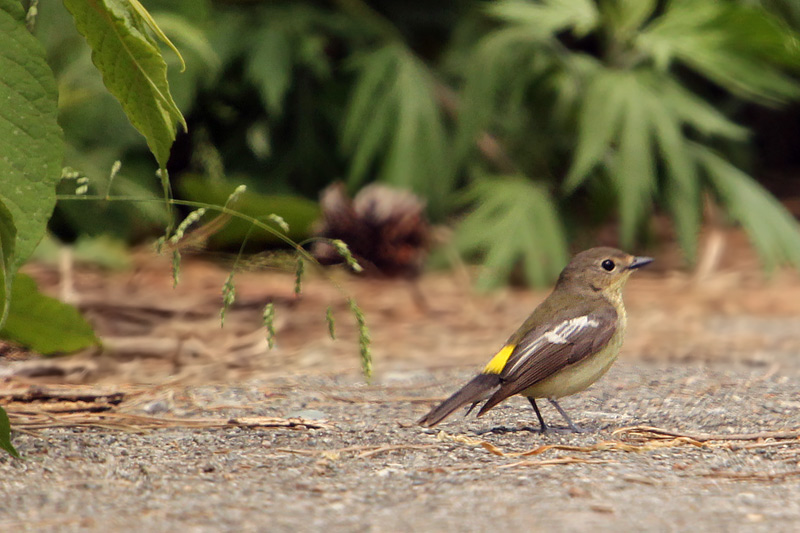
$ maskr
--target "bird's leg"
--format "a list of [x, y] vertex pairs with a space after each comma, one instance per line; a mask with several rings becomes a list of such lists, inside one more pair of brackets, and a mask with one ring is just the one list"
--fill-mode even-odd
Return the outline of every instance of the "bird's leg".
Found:
[[[556, 400], [552, 398], [548, 398], [549, 402], [555, 407], [567, 423], [572, 431], [579, 433], [583, 432], [583, 430], [574, 424], [570, 418], [560, 405], [558, 404]], [[538, 415], [538, 409], [537, 412]]]
[[537, 416], [538, 420], [540, 424], [540, 433], [544, 433], [548, 431], [548, 427], [545, 422], [533, 397], [527, 397], [532, 406]]

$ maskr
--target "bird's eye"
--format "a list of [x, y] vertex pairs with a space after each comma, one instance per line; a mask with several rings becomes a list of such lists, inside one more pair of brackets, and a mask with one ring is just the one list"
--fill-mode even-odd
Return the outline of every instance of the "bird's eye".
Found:
[[602, 268], [609, 272], [613, 271], [615, 267], [615, 263], [611, 260], [609, 259], [605, 259], [601, 264]]

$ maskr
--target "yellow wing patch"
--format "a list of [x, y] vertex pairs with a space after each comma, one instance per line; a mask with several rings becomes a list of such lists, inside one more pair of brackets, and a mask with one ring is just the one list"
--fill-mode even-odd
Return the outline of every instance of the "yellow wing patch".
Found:
[[485, 367], [483, 371], [484, 374], [501, 374], [508, 360], [516, 346], [514, 345], [506, 345], [493, 357]]

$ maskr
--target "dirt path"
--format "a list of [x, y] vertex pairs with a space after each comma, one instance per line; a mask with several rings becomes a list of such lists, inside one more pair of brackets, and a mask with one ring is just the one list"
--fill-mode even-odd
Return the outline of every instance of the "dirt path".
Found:
[[[800, 439], [777, 439], [696, 441], [612, 431], [631, 426], [656, 426], [699, 438], [708, 433], [717, 438], [800, 429], [800, 366], [797, 358], [777, 358], [762, 364], [680, 365], [622, 362], [596, 387], [563, 403], [588, 433], [538, 435], [524, 429], [534, 418], [523, 400], [511, 400], [482, 419], [456, 417], [435, 430], [424, 430], [412, 424], [434, 397], [441, 397], [470, 375], [465, 370], [395, 372], [368, 388], [355, 375], [247, 382], [238, 386], [194, 386], [141, 396], [119, 411], [166, 418], [291, 417], [324, 418], [323, 429], [167, 429], [138, 433], [100, 429], [50, 429], [15, 437], [25, 461], [0, 458], [0, 531], [462, 531], [684, 531], [795, 531], [800, 520]], [[582, 448], [545, 450], [530, 456], [517, 455], [544, 445], [568, 445]], [[543, 415], [559, 426], [558, 415], [546, 406]]]
[[[476, 296], [445, 275], [427, 276], [420, 285], [431, 306], [426, 312], [415, 307], [407, 286], [393, 282], [342, 281], [366, 312], [373, 340], [376, 379], [369, 387], [359, 377], [355, 332], [341, 295], [328, 284], [309, 279], [299, 300], [294, 297], [292, 276], [245, 274], [238, 276], [238, 298], [223, 329], [219, 329], [219, 289], [227, 274], [222, 268], [188, 262], [183, 268], [183, 283], [173, 292], [167, 263], [116, 276], [79, 271], [72, 285], [77, 299], [106, 342], [106, 352], [53, 360], [0, 362], [0, 398], [11, 414], [22, 462], [0, 455], [0, 531], [511, 531], [797, 531], [800, 520], [800, 336], [800, 276], [782, 273], [768, 284], [748, 271], [720, 271], [700, 285], [680, 271], [654, 270], [632, 280], [628, 289], [629, 333], [620, 361], [601, 382], [561, 403], [588, 432], [537, 434], [526, 430], [536, 420], [526, 402], [516, 397], [479, 419], [455, 417], [433, 431], [416, 427], [413, 421], [470, 377], [545, 294], [515, 290]], [[8, 402], [16, 390], [38, 395], [46, 383], [71, 383], [80, 391], [112, 390], [122, 395], [100, 408], [88, 402]], [[278, 346], [268, 351], [260, 319], [264, 302], [275, 301]], [[326, 341], [325, 306], [336, 313], [338, 341]], [[44, 287], [58, 293], [58, 276], [46, 268], [34, 273]], [[640, 426], [674, 430], [669, 436], [618, 429]], [[307, 419], [304, 427], [274, 427], [294, 417]], [[554, 425], [561, 424], [557, 413], [544, 404], [543, 415]]]

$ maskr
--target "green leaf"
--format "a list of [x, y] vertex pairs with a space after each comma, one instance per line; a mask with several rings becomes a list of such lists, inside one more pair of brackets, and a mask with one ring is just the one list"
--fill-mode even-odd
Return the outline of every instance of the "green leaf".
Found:
[[667, 205], [672, 215], [678, 241], [689, 263], [693, 263], [696, 258], [698, 237], [701, 223], [700, 184], [696, 163], [683, 136], [679, 117], [666, 108], [658, 98], [647, 102], [655, 137], [668, 179], [664, 187]]
[[176, 106], [170, 93], [166, 75], [166, 64], [156, 43], [147, 31], [150, 24], [131, 3], [123, 0], [64, 0], [64, 4], [73, 16], [78, 30], [86, 39], [92, 49], [92, 61], [101, 73], [106, 87], [120, 102], [131, 123], [145, 138], [160, 167], [165, 168], [179, 123], [186, 129], [185, 120]]
[[800, 51], [797, 45], [798, 36], [763, 9], [734, 2], [716, 2], [705, 0], [672, 0], [664, 13], [639, 35], [637, 41], [638, 48], [652, 56], [657, 65], [664, 69], [673, 61], [677, 60], [741, 97], [756, 100], [766, 104], [783, 102], [800, 96], [800, 85], [781, 68], [787, 66], [796, 70], [800, 67]]
[[272, 24], [262, 28], [254, 37], [251, 53], [247, 57], [247, 73], [256, 83], [266, 108], [273, 114], [279, 115], [282, 111], [284, 97], [289, 88], [292, 81], [293, 66], [292, 47], [289, 36], [276, 25]]
[[5, 327], [0, 332], [0, 337], [17, 342], [35, 351], [46, 355], [73, 352], [99, 343], [91, 327], [74, 307], [42, 294], [38, 290], [34, 281], [27, 275], [17, 274], [14, 279], [11, 291], [11, 307]]
[[657, 86], [660, 97], [684, 123], [690, 126], [703, 135], [712, 136], [719, 136], [727, 139], [741, 141], [746, 140], [749, 134], [747, 128], [733, 122], [708, 102], [685, 88], [673, 78], [668, 76], [659, 76], [658, 81], [653, 84]]
[[179, 60], [173, 56], [166, 55], [169, 87], [174, 100], [179, 109], [186, 113], [190, 110], [194, 104], [199, 103], [196, 97], [199, 90], [212, 84], [216, 79], [221, 66], [221, 60], [202, 27], [193, 23], [188, 17], [164, 11], [153, 14], [160, 28], [182, 49], [186, 59], [185, 70], [178, 70]]
[[[457, 131], [454, 146], [454, 164], [458, 165], [472, 152], [481, 134], [489, 131], [501, 138], [506, 130], [511, 129], [510, 122], [524, 120], [535, 112], [531, 108], [531, 87], [542, 83], [557, 67], [558, 59], [548, 44], [550, 40], [537, 37], [527, 26], [510, 24], [489, 34], [478, 43], [466, 68], [466, 84], [460, 99]], [[571, 70], [563, 81], [570, 79]], [[563, 97], [566, 92], [556, 91]]]
[[19, 454], [11, 442], [10, 435], [10, 422], [6, 411], [0, 406], [0, 448], [4, 450], [14, 457], [19, 458]]
[[360, 76], [351, 96], [342, 130], [342, 148], [347, 152], [352, 152], [353, 156], [350, 167], [349, 178], [350, 183], [356, 185], [363, 183], [373, 161], [380, 153], [382, 147], [387, 141], [395, 120], [392, 114], [392, 95], [387, 89], [387, 79], [391, 76], [393, 65], [392, 50], [387, 47], [375, 51], [357, 61]]
[[629, 35], [635, 33], [644, 22], [652, 15], [657, 3], [655, 0], [613, 0], [603, 3], [603, 14], [615, 31], [618, 39], [624, 39]]
[[621, 244], [628, 249], [633, 247], [637, 230], [647, 209], [652, 205], [652, 196], [655, 190], [655, 169], [656, 163], [653, 151], [651, 118], [646, 107], [647, 99], [641, 88], [632, 76], [620, 88], [626, 101], [625, 113], [621, 127], [617, 157], [611, 161], [609, 168], [618, 192], [619, 201], [620, 237]]
[[[594, 174], [593, 170], [600, 165], [604, 168], [619, 201], [620, 239], [626, 248], [632, 245], [643, 216], [651, 209], [660, 187], [674, 222], [678, 240], [688, 260], [693, 262], [696, 253], [701, 211], [700, 194], [700, 179], [697, 173], [697, 161], [686, 135], [687, 125], [702, 133], [710, 133], [730, 138], [740, 139], [746, 131], [730, 121], [715, 109], [688, 91], [663, 72], [646, 69], [618, 71], [608, 69], [599, 71], [589, 79], [579, 121], [579, 140], [574, 161], [564, 185], [568, 194]], [[664, 178], [659, 185], [658, 175]]]
[[437, 85], [427, 66], [401, 44], [392, 43], [363, 56], [357, 63], [359, 77], [349, 101], [342, 132], [342, 146], [351, 158], [348, 182], [354, 186], [368, 179], [369, 172], [374, 169], [380, 181], [411, 190], [427, 200], [431, 213], [441, 215], [454, 185], [454, 173], [447, 163], [448, 145], [441, 111], [435, 94]]
[[[0, 200], [0, 278], [4, 282], [3, 294], [10, 294], [11, 286], [15, 275], [14, 252], [16, 236], [16, 229], [11, 214], [6, 208], [4, 204]], [[9, 312], [11, 300], [7, 298], [3, 298], [2, 303], [2, 311], [0, 311], [0, 329], [3, 328]]]
[[571, 193], [588, 177], [591, 170], [602, 161], [609, 150], [609, 146], [619, 130], [619, 125], [625, 112], [626, 98], [619, 88], [624, 79], [624, 75], [610, 70], [600, 70], [588, 80], [580, 111], [580, 118], [578, 130], [578, 141], [573, 162], [563, 186], [565, 193]]
[[596, 4], [590, 0], [545, 0], [538, 2], [534, 2], [519, 0], [506, 0], [489, 4], [488, 9], [489, 13], [500, 19], [513, 24], [524, 26], [533, 34], [548, 37], [567, 29], [572, 29], [577, 36], [584, 36], [596, 26], [599, 18]]
[[186, 63], [179, 50], [165, 34], [144, 6], [137, 0], [128, 0], [128, 2], [141, 20], [152, 33], [165, 45], [172, 50], [179, 60], [181, 65], [181, 71], [186, 71]]
[[619, 203], [620, 239], [623, 246], [633, 247], [637, 229], [645, 213], [652, 203], [652, 196], [656, 189], [656, 159], [653, 150], [653, 130], [651, 105], [655, 100], [650, 87], [644, 84], [635, 71], [616, 71], [608, 69], [597, 73], [590, 82], [582, 107], [582, 114], [579, 126], [579, 141], [574, 162], [564, 186], [567, 192], [571, 192], [586, 179], [593, 168], [601, 163], [607, 168], [610, 180], [615, 189]]
[[565, 234], [552, 197], [545, 188], [519, 176], [506, 176], [495, 179], [479, 179], [469, 189], [467, 199], [478, 204], [475, 210], [467, 216], [457, 230], [455, 244], [465, 254], [484, 254], [484, 271], [478, 279], [478, 286], [484, 289], [498, 286], [506, 281], [514, 268], [521, 262], [526, 280], [532, 285], [545, 286], [554, 280], [568, 259]]
[[[17, 0], [0, 0], [0, 102], [0, 145], [2, 149], [0, 160], [0, 201], [11, 215], [16, 232], [16, 240], [13, 249], [13, 262], [9, 264], [8, 249], [4, 243], [5, 264], [12, 274], [31, 254], [44, 233], [56, 201], [55, 188], [60, 179], [64, 145], [61, 131], [57, 122], [57, 96], [54, 75], [45, 60], [45, 52], [40, 42], [27, 31], [24, 21], [25, 14]], [[10, 238], [7, 232], [2, 238]]]
[[800, 227], [792, 215], [767, 191], [749, 176], [709, 149], [700, 145], [694, 145], [694, 150], [701, 165], [708, 177], [722, 204], [733, 219], [740, 223], [748, 234], [751, 242], [756, 249], [767, 271], [772, 271], [777, 265], [788, 264], [800, 269]]

